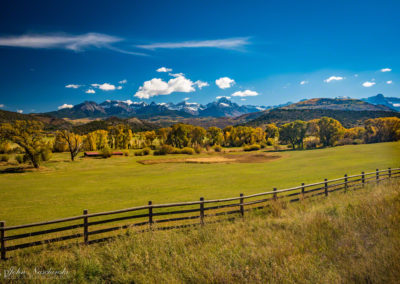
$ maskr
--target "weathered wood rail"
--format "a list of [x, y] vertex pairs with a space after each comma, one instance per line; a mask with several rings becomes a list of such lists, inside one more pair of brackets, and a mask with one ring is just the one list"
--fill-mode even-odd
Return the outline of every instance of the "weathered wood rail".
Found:
[[[93, 236], [130, 228], [147, 226], [144, 229], [168, 229], [199, 225], [204, 225], [206, 217], [236, 214], [243, 217], [246, 211], [263, 208], [278, 200], [284, 200], [290, 202], [294, 202], [317, 196], [327, 196], [332, 192], [342, 190], [346, 191], [351, 188], [362, 187], [366, 184], [383, 180], [400, 177], [400, 168], [388, 169], [348, 176], [347, 173], [344, 177], [310, 184], [284, 189], [279, 190], [275, 188], [271, 191], [248, 195], [241, 194], [237, 197], [210, 200], [206, 200], [202, 197], [197, 201], [163, 204], [154, 204], [150, 200], [147, 205], [106, 212], [93, 213], [89, 214], [87, 209], [83, 210], [83, 215], [49, 221], [13, 226], [6, 226], [4, 221], [0, 222], [1, 259], [5, 261], [7, 252], [30, 247], [81, 238], [84, 244], [100, 242], [115, 237], [111, 236], [88, 240]], [[68, 235], [58, 236], [47, 239], [24, 241], [24, 240], [61, 232], [68, 232]], [[139, 222], [121, 225], [121, 221], [135, 219]], [[117, 223], [110, 227], [92, 228], [109, 223]], [[24, 232], [36, 226], [42, 229], [28, 232]], [[162, 223], [172, 223], [172, 226], [162, 227]], [[69, 224], [61, 227], [53, 227], [60, 224]], [[162, 216], [170, 216], [172, 215], [177, 217], [162, 218]], [[192, 220], [197, 223], [182, 223]], [[9, 234], [16, 231], [24, 233]], [[113, 217], [104, 219], [105, 216]]]

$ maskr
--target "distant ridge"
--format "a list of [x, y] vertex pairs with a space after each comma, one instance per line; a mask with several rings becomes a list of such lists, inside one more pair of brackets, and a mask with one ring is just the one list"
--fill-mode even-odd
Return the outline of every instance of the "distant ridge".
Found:
[[389, 107], [384, 105], [376, 104], [372, 104], [366, 101], [348, 98], [316, 98], [312, 99], [301, 101], [297, 103], [282, 107], [281, 109], [322, 109], [347, 111], [394, 111]]

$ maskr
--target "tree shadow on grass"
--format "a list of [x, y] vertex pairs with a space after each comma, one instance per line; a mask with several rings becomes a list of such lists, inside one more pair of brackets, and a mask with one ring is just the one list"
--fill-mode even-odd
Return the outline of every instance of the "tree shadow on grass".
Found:
[[32, 168], [20, 166], [16, 166], [18, 167], [10, 167], [2, 169], [0, 169], [0, 174], [19, 173], [23, 173], [27, 171], [27, 170], [31, 170]]

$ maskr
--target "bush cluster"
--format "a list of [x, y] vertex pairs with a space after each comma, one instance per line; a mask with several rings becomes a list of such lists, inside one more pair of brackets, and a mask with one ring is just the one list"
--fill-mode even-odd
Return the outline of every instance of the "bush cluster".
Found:
[[151, 153], [151, 149], [146, 147], [146, 148], [143, 149], [135, 152], [135, 156], [145, 156], [150, 154]]
[[108, 147], [106, 147], [101, 150], [100, 151], [101, 156], [104, 158], [110, 158], [112, 155], [112, 150]]
[[244, 151], [256, 151], [261, 149], [261, 146], [257, 144], [251, 144], [253, 145], [248, 145], [243, 148]]

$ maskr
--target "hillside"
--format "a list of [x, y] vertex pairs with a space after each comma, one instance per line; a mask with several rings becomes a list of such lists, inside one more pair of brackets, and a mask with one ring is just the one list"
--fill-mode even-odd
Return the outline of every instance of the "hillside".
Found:
[[291, 283], [300, 281], [306, 283], [397, 283], [400, 276], [400, 225], [398, 221], [400, 209], [400, 184], [396, 182], [388, 183], [383, 182], [378, 186], [369, 186], [360, 190], [350, 191], [346, 194], [334, 193], [327, 198], [311, 199], [299, 203], [289, 204], [277, 203], [270, 207], [256, 213], [247, 213], [244, 219], [239, 218], [215, 224], [206, 223], [204, 227], [167, 231], [150, 231], [143, 233], [130, 233], [111, 242], [88, 246], [72, 246], [65, 249], [22, 251], [4, 264], [4, 268], [17, 267], [25, 271], [32, 271], [38, 267], [42, 269], [64, 269], [69, 272], [61, 277], [64, 283], [82, 282], [82, 278], [89, 282], [137, 283], [255, 283]]
[[122, 119], [117, 117], [112, 117], [105, 119], [95, 120], [84, 124], [73, 126], [73, 132], [83, 135], [96, 130], [107, 130], [108, 127], [119, 124], [128, 124], [133, 132], [152, 130], [156, 129], [160, 127], [160, 125], [135, 118], [126, 119]]
[[317, 109], [274, 109], [265, 111], [262, 115], [257, 118], [244, 124], [254, 126], [261, 126], [270, 123], [275, 123], [279, 125], [296, 120], [302, 120], [306, 121], [323, 117], [331, 117], [339, 121], [347, 128], [362, 125], [366, 119], [381, 117], [400, 117], [400, 113], [393, 111], [365, 111], [343, 110], [338, 110], [315, 108]]
[[0, 110], [0, 123], [12, 122], [18, 120], [32, 120], [41, 121], [44, 125], [45, 130], [55, 130], [61, 128], [71, 128], [72, 124], [62, 119], [56, 118], [49, 115], [43, 114], [22, 114], [15, 112]]
[[297, 103], [286, 106], [280, 109], [315, 109], [338, 110], [345, 111], [343, 110], [354, 111], [393, 111], [393, 109], [383, 105], [376, 105], [360, 100], [355, 99], [339, 98], [317, 98], [313, 99], [305, 100]]

